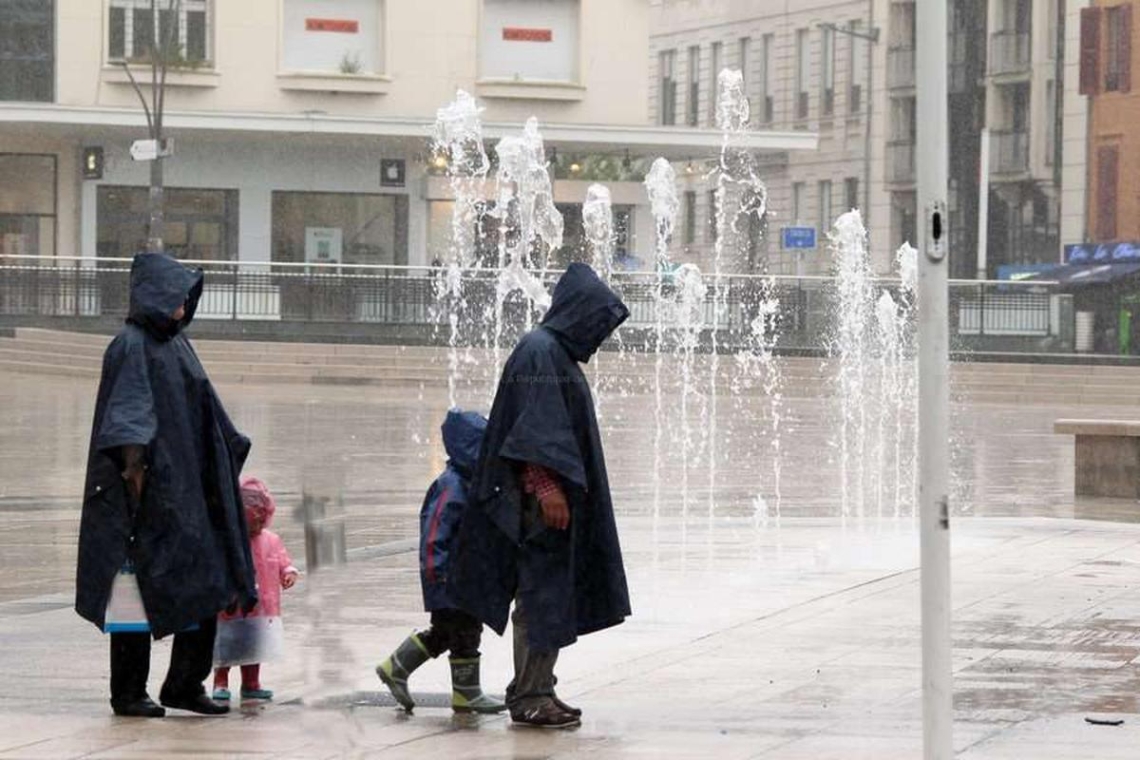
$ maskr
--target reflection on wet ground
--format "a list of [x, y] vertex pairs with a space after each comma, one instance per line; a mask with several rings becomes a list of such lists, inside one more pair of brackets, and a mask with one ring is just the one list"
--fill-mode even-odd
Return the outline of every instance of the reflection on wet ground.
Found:
[[[281, 701], [221, 721], [173, 720], [145, 726], [108, 717], [104, 640], [70, 611], [79, 494], [94, 391], [90, 382], [0, 375], [0, 664], [10, 688], [0, 696], [0, 757], [123, 758], [192, 754], [197, 757], [533, 757], [914, 758], [921, 754], [917, 542], [909, 510], [869, 509], [863, 520], [841, 514], [830, 402], [788, 399], [781, 517], [755, 510], [756, 494], [770, 501], [770, 466], [741, 406], [760, 398], [722, 403], [717, 427], [725, 436], [711, 488], [706, 463], [695, 457], [683, 500], [681, 445], [668, 446], [659, 483], [652, 472], [653, 398], [631, 395], [603, 399], [606, 440], [635, 612], [625, 626], [582, 639], [560, 662], [560, 692], [588, 712], [580, 732], [554, 737], [508, 729], [506, 719], [457, 720], [431, 704], [448, 691], [446, 663], [426, 665], [412, 686], [429, 698], [416, 716], [402, 716], [377, 698], [372, 666], [411, 629], [424, 624], [413, 543], [422, 491], [444, 462], [436, 431], [447, 401], [442, 392], [301, 386], [221, 388], [231, 414], [256, 443], [249, 468], [279, 493], [279, 530], [298, 556], [305, 542], [290, 509], [307, 492], [342, 502], [352, 562], [311, 575], [285, 598], [288, 657], [265, 670]], [[1057, 417], [1118, 417], [1130, 410], [959, 405], [954, 414], [955, 483], [954, 564], [956, 745], [964, 758], [1133, 758], [1139, 741], [1140, 529], [1134, 502], [1072, 499], [1072, 440], [1050, 432]], [[511, 671], [509, 643], [487, 633], [483, 645], [486, 684], [500, 693]], [[1119, 729], [1087, 725], [1089, 714], [1114, 714], [1127, 720]], [[157, 645], [151, 688], [157, 689], [169, 643]]]

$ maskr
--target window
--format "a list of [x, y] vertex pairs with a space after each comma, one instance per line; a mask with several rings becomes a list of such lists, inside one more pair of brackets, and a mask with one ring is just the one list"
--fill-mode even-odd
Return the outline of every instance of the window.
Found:
[[[483, 79], [539, 82], [578, 83], [578, 63], [580, 12], [580, 0], [483, 0], [479, 46], [480, 75]], [[363, 4], [377, 13], [377, 0], [351, 0], [355, 4]], [[326, 6], [329, 0], [304, 0], [318, 7]]]
[[1098, 147], [1097, 153], [1097, 206], [1095, 210], [1096, 222], [1096, 235], [1098, 241], [1111, 241], [1117, 238], [1118, 172], [1119, 149], [1116, 145]]
[[830, 229], [832, 222], [832, 182], [828, 180], [818, 182], [819, 202], [819, 231]]
[[661, 125], [676, 125], [676, 118], [677, 85], [675, 76], [676, 56], [676, 50], [668, 50], [659, 53], [659, 69], [660, 87], [659, 120]]
[[687, 122], [689, 126], [694, 127], [698, 126], [699, 120], [699, 72], [700, 50], [699, 46], [691, 46], [688, 52], [688, 78], [689, 86], [687, 107]]
[[272, 260], [276, 262], [301, 262], [328, 261], [334, 263], [375, 265], [380, 264], [407, 264], [408, 199], [407, 195], [275, 191], [272, 195]]
[[1058, 130], [1058, 107], [1055, 81], [1051, 79], [1046, 82], [1046, 115], [1045, 130], [1046, 134], [1045, 157], [1046, 165], [1051, 166], [1055, 163], [1057, 147], [1056, 137]]
[[1081, 8], [1080, 18], [1079, 92], [1082, 95], [1094, 95], [1100, 92], [1100, 29], [1102, 9], [1098, 7]]
[[33, 256], [55, 256], [57, 170], [55, 157], [51, 155], [25, 154], [0, 154], [0, 256], [24, 255]]
[[807, 119], [809, 115], [809, 95], [807, 90], [809, 78], [810, 63], [809, 34], [808, 30], [802, 29], [796, 31], [796, 47], [795, 51], [796, 59], [795, 77], [796, 93], [796, 104], [795, 109], [796, 119], [801, 120]]
[[708, 232], [707, 239], [710, 244], [715, 244], [718, 238], [719, 232], [717, 214], [717, 190], [711, 190], [707, 192], [708, 221], [707, 232]]
[[859, 189], [859, 179], [856, 177], [849, 177], [845, 179], [844, 187], [845, 203], [844, 213], [845, 212], [860, 208]]
[[0, 2], [0, 101], [50, 102], [54, 100], [54, 49], [55, 45], [54, 24], [54, 0], [42, 0], [42, 2]]
[[[164, 189], [165, 219], [163, 239], [167, 250], [179, 258], [212, 261], [232, 261], [238, 259], [238, 191], [217, 189], [189, 189], [168, 187]], [[97, 191], [97, 253], [99, 257], [129, 258], [146, 247], [148, 219], [148, 189], [144, 187], [101, 185]]]
[[772, 86], [773, 64], [773, 58], [775, 46], [775, 38], [773, 34], [765, 34], [761, 41], [760, 64], [760, 117], [761, 123], [770, 124], [775, 120], [774, 91]]
[[695, 243], [696, 239], [696, 192], [692, 191], [686, 191], [683, 196], [684, 204], [684, 225], [683, 240], [685, 245], [691, 245]]
[[904, 142], [915, 143], [917, 135], [916, 97], [891, 98], [891, 141], [896, 142]]
[[159, 16], [156, 24], [150, 0], [110, 0], [107, 58], [112, 61], [148, 59], [158, 33], [169, 33], [173, 42], [171, 59], [180, 59], [192, 65], [204, 63], [211, 60], [209, 33], [211, 10], [209, 0], [179, 0], [175, 12], [171, 10], [171, 0], [158, 0]]
[[850, 80], [848, 103], [848, 113], [852, 115], [860, 113], [863, 99], [863, 83], [867, 81], [867, 52], [866, 41], [857, 36], [863, 34], [861, 21], [853, 20], [848, 23], [849, 35], [849, 64], [848, 68]]
[[719, 75], [723, 65], [723, 43], [716, 42], [711, 45], [710, 54], [709, 100], [709, 117], [708, 122], [711, 126], [716, 124], [716, 116], [717, 98], [719, 94]]
[[1131, 53], [1130, 49], [1131, 5], [1123, 5], [1106, 8], [1106, 43], [1104, 92], [1130, 92], [1130, 63]]
[[800, 224], [803, 219], [803, 215], [805, 211], [806, 196], [806, 187], [804, 182], [795, 182], [792, 187], [792, 216], [795, 224]]
[[834, 64], [835, 32], [830, 28], [822, 28], [821, 33], [821, 64], [820, 68], [821, 108], [823, 116], [831, 116], [834, 112], [834, 96], [835, 68]]

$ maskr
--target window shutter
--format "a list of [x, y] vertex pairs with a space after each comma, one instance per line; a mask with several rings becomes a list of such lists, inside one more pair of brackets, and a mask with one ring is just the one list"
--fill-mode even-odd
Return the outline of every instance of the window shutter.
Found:
[[1080, 49], [1080, 83], [1079, 92], [1083, 95], [1094, 95], [1099, 93], [1100, 89], [1099, 71], [1100, 65], [1100, 29], [1101, 9], [1097, 7], [1088, 7], [1081, 10]]
[[1132, 6], [1130, 2], [1121, 7], [1119, 36], [1119, 58], [1118, 69], [1120, 73], [1120, 82], [1119, 91], [1124, 92], [1129, 92], [1131, 88], [1131, 36]]
[[1118, 146], [1102, 146], [1097, 151], [1097, 234], [1098, 242], [1114, 241], [1117, 236], [1118, 175]]

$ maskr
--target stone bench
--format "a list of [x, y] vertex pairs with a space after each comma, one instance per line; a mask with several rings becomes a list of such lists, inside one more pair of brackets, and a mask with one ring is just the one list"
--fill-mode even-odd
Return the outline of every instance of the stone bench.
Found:
[[1059, 419], [1055, 422], [1054, 433], [1075, 435], [1075, 493], [1079, 496], [1099, 496], [1129, 498], [1140, 498], [1140, 421]]

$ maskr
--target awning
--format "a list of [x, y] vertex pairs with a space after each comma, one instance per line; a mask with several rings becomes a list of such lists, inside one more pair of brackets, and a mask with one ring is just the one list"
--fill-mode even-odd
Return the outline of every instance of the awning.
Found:
[[1027, 278], [1023, 281], [1057, 281], [1062, 288], [1076, 288], [1111, 284], [1140, 273], [1140, 263], [1109, 263], [1103, 264], [1071, 263], [1060, 265]]

